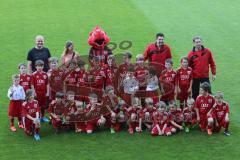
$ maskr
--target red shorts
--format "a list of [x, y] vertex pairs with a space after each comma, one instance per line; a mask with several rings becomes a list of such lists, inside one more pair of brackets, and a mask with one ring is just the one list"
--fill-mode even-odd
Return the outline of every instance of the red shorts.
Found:
[[9, 105], [8, 116], [13, 117], [21, 117], [22, 107], [22, 101], [20, 100], [11, 100]]
[[[159, 134], [157, 127], [158, 126], [154, 126], [152, 129], [151, 134], [153, 136], [158, 136]], [[168, 135], [166, 134], [171, 133], [171, 129], [168, 127], [166, 127], [164, 133], [164, 135]], [[164, 126], [160, 126], [161, 131], [163, 127]]]
[[187, 125], [193, 125], [197, 124], [197, 119], [195, 118], [193, 119], [187, 120], [184, 122], [186, 126]]
[[199, 127], [203, 130], [205, 130], [208, 124], [208, 119], [207, 115], [200, 115], [200, 120]]
[[161, 101], [170, 101], [174, 100], [174, 92], [171, 92], [171, 93], [163, 95], [161, 98]]
[[86, 123], [84, 122], [76, 122], [76, 129], [81, 129], [82, 131], [86, 131]]
[[47, 100], [46, 93], [36, 93], [36, 100], [37, 100], [39, 105], [41, 109], [47, 109], [48, 108], [47, 104]]
[[86, 123], [86, 131], [94, 131], [96, 129], [97, 125], [97, 123], [99, 119], [95, 119], [97, 120], [91, 120]]
[[218, 120], [218, 125], [217, 127], [214, 123], [213, 131], [216, 132], [220, 132], [220, 131], [222, 127], [225, 128], [229, 125], [229, 122], [225, 121], [225, 119], [218, 119], [217, 122]]
[[177, 96], [177, 99], [181, 101], [187, 101], [187, 100], [190, 95], [190, 93], [186, 91], [184, 91], [180, 92]]
[[51, 116], [51, 120], [53, 128], [56, 129], [63, 127], [62, 126], [62, 120], [59, 121], [57, 120]]
[[27, 119], [29, 118], [25, 118], [25, 122], [24, 120], [23, 122], [25, 126], [25, 130], [24, 128], [26, 134], [29, 135], [33, 135], [35, 133], [39, 133], [40, 127], [41, 126], [37, 126], [32, 122], [34, 121]]

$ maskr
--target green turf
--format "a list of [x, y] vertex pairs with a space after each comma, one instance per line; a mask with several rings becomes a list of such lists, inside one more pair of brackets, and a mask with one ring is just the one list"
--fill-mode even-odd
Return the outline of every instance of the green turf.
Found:
[[[0, 0], [0, 66], [0, 97], [0, 159], [49, 159], [132, 159], [199, 159], [239, 159], [240, 146], [239, 142], [240, 134], [239, 123], [240, 105], [238, 95], [239, 91], [238, 86], [240, 82], [239, 73], [240, 63], [239, 52], [240, 2], [236, 0], [229, 1], [221, 0], [201, 0], [197, 1], [189, 0], [154, 0], [148, 1], [128, 0], [122, 1], [92, 0], [86, 1], [72, 0], [64, 1], [44, 0], [40, 1], [28, 0]], [[155, 33], [164, 32], [166, 36], [166, 41], [172, 48], [175, 65], [177, 66], [180, 57], [186, 55], [192, 46], [191, 39], [194, 35], [201, 35], [204, 40], [204, 45], [212, 49], [217, 65], [217, 79], [213, 84], [213, 90], [223, 90], [231, 106], [231, 123], [230, 128], [233, 134], [228, 138], [221, 134], [210, 137], [198, 131], [193, 131], [188, 134], [182, 133], [172, 137], [151, 137], [148, 133], [129, 135], [126, 131], [113, 135], [108, 132], [99, 132], [92, 135], [68, 133], [55, 136], [50, 126], [44, 124], [41, 131], [42, 138], [41, 142], [36, 142], [21, 131], [14, 133], [9, 132], [9, 123], [7, 118], [8, 100], [5, 95], [11, 83], [10, 77], [13, 73], [17, 73], [17, 63], [25, 61], [27, 52], [33, 45], [35, 34], [44, 34], [46, 41], [46, 46], [50, 48], [52, 55], [60, 56], [66, 40], [73, 40], [76, 45], [76, 50], [82, 54], [87, 54], [89, 47], [87, 43], [88, 33], [98, 24], [106, 30], [112, 41], [118, 43], [124, 40], [131, 40], [134, 44], [130, 50], [135, 54], [142, 53], [148, 43], [154, 40]], [[113, 53], [119, 53], [123, 50], [117, 49]]]

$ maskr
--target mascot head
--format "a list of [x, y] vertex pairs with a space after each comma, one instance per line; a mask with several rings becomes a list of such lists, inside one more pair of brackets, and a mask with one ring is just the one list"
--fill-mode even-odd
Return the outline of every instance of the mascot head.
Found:
[[103, 30], [98, 26], [97, 26], [93, 29], [92, 33], [91, 31], [89, 36], [88, 43], [88, 44], [93, 47], [97, 49], [102, 49], [110, 42], [110, 38], [106, 35], [105, 31]]

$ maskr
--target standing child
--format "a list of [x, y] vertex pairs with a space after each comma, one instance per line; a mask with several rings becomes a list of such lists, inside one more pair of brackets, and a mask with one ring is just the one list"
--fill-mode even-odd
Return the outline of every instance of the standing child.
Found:
[[209, 128], [212, 130], [216, 132], [220, 132], [222, 127], [224, 128], [224, 135], [229, 136], [230, 136], [229, 127], [229, 122], [230, 124], [229, 117], [229, 107], [228, 103], [224, 101], [223, 96], [224, 98], [223, 92], [218, 91], [215, 96], [215, 101], [216, 101], [210, 113], [210, 121], [212, 121], [212, 128]]
[[[165, 63], [166, 70], [162, 70], [164, 71], [161, 73], [159, 80], [160, 79], [161, 90], [163, 93], [162, 98], [161, 96], [161, 101], [163, 101], [167, 104], [172, 103], [170, 102], [174, 102], [176, 93], [176, 73], [173, 69], [173, 61], [171, 59], [167, 59]], [[171, 85], [172, 87], [172, 89], [168, 91], [165, 91], [164, 88], [163, 83], [167, 83]]]
[[188, 97], [191, 95], [192, 87], [192, 70], [189, 66], [188, 68], [188, 59], [187, 57], [183, 57], [181, 60], [181, 68], [177, 70], [177, 98], [179, 99], [180, 103], [180, 108], [182, 109], [184, 108], [184, 104], [188, 103], [187, 102]]
[[55, 100], [52, 100], [52, 101], [49, 106], [48, 111], [51, 117], [51, 123], [54, 129], [55, 129], [55, 133], [58, 134], [61, 129], [62, 129], [63, 117], [65, 102], [64, 104], [64, 94], [60, 92], [57, 92], [55, 98]]
[[134, 67], [132, 66], [131, 65], [128, 69], [128, 71], [122, 83], [124, 90], [123, 95], [122, 93], [122, 98], [128, 105], [132, 105], [132, 100], [136, 93], [139, 89], [139, 83], [136, 79], [134, 75]]
[[22, 114], [23, 118], [23, 122], [25, 133], [28, 135], [34, 135], [35, 140], [40, 140], [40, 134], [39, 136], [40, 126], [40, 108], [37, 101], [35, 100], [34, 99], [34, 94], [33, 90], [30, 89], [26, 91], [26, 100], [23, 104]]
[[49, 122], [48, 118], [44, 117], [45, 115], [45, 110], [48, 108], [47, 103], [48, 98], [49, 94], [49, 90], [48, 77], [47, 72], [46, 74], [43, 70], [44, 62], [41, 60], [37, 60], [35, 63], [35, 64], [37, 71], [35, 71], [32, 75], [31, 79], [32, 87], [35, 93], [36, 99], [38, 102], [41, 109], [41, 121], [44, 122]]
[[18, 126], [19, 128], [23, 128], [22, 121], [21, 121], [22, 103], [25, 99], [25, 92], [22, 86], [20, 84], [19, 86], [20, 80], [20, 79], [19, 75], [13, 75], [12, 77], [13, 85], [9, 88], [8, 93], [8, 97], [10, 100], [9, 108], [8, 113], [8, 114], [10, 121], [10, 130], [14, 132], [16, 132], [16, 128], [14, 126], [14, 117], [17, 117], [18, 119]]
[[20, 63], [18, 67], [20, 72], [20, 84], [24, 89], [25, 93], [28, 89], [31, 89], [31, 77], [28, 73], [27, 75], [27, 68], [26, 64], [22, 63]]
[[55, 96], [57, 92], [63, 92], [63, 81], [65, 77], [64, 76], [64, 71], [59, 68], [58, 67], [58, 58], [54, 57], [51, 57], [49, 61], [50, 65], [50, 69], [47, 74], [48, 74], [49, 83], [50, 91], [49, 99], [51, 100], [55, 100]]
[[116, 64], [114, 55], [109, 55], [107, 59], [107, 63], [104, 68], [106, 77], [106, 84], [104, 85], [109, 86], [117, 87], [116, 86], [116, 78], [117, 78], [116, 76], [118, 68]]
[[147, 77], [147, 81], [146, 79], [147, 83], [146, 92], [146, 97], [154, 99], [153, 100], [153, 104], [155, 104], [159, 102], [159, 81], [157, 76], [156, 73], [155, 69], [152, 67], [150, 67], [149, 70], [149, 75]]
[[124, 93], [122, 83], [124, 79], [125, 78], [129, 67], [134, 65], [131, 62], [132, 54], [129, 52], [127, 52], [123, 54], [123, 63], [120, 65], [119, 65], [117, 73], [117, 79], [118, 77], [117, 84], [117, 95], [120, 96]]

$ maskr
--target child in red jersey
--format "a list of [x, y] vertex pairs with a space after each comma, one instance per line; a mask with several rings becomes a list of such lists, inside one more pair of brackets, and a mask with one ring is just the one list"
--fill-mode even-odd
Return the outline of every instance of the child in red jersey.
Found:
[[[163, 101], [167, 104], [168, 104], [174, 101], [175, 100], [176, 90], [177, 89], [176, 84], [176, 73], [173, 69], [173, 63], [171, 59], [167, 59], [165, 63], [165, 65], [166, 69], [162, 71], [162, 72], [159, 79], [160, 79], [161, 90], [163, 93], [162, 98], [161, 96], [161, 101]], [[163, 85], [163, 83], [167, 83], [171, 85], [172, 87], [172, 89], [168, 91], [165, 91]]]
[[123, 54], [123, 63], [120, 65], [119, 65], [117, 73], [118, 78], [117, 82], [118, 86], [117, 87], [117, 95], [120, 96], [124, 93], [122, 84], [124, 79], [125, 79], [128, 69], [130, 66], [134, 66], [133, 65], [131, 62], [132, 54], [129, 52], [127, 52]]
[[65, 128], [68, 130], [75, 130], [76, 132], [75, 123], [75, 122], [70, 121], [72, 117], [74, 117], [76, 113], [77, 115], [77, 109], [76, 102], [74, 98], [75, 97], [75, 93], [72, 91], [68, 91], [67, 94], [67, 99], [65, 104], [64, 113]]
[[23, 106], [22, 110], [23, 122], [25, 133], [28, 135], [34, 135], [35, 140], [40, 140], [40, 134], [39, 136], [40, 126], [40, 106], [39, 106], [37, 101], [35, 100], [34, 99], [34, 91], [30, 89], [26, 91], [26, 101], [21, 105]]
[[136, 63], [134, 71], [135, 71], [134, 74], [134, 75], [139, 82], [139, 88], [140, 90], [144, 90], [145, 92], [146, 88], [146, 79], [149, 73], [148, 69], [149, 71], [148, 66], [147, 68], [144, 64], [144, 56], [142, 54], [138, 54], [136, 57]]
[[103, 106], [104, 104], [107, 108], [109, 112], [109, 114], [104, 116], [106, 119], [106, 124], [110, 129], [111, 133], [114, 133], [120, 131], [121, 127], [121, 125], [119, 121], [118, 120], [118, 114], [120, 113], [119, 102], [118, 98], [115, 94], [114, 92], [114, 88], [111, 86], [107, 86], [106, 89], [106, 95], [104, 95], [103, 102]]
[[182, 125], [183, 121], [183, 116], [181, 108], [178, 108], [176, 104], [172, 102], [172, 103], [169, 104], [169, 119], [170, 121], [169, 126], [171, 130], [172, 134], [178, 132], [176, 131], [181, 130], [183, 129]]
[[179, 100], [180, 102], [180, 106], [182, 110], [184, 107], [184, 103], [186, 104], [188, 98], [191, 94], [192, 88], [192, 70], [189, 66], [188, 68], [188, 59], [187, 57], [183, 57], [181, 60], [181, 69], [180, 67], [177, 71], [177, 97]]
[[196, 111], [194, 107], [194, 102], [195, 102], [193, 98], [189, 98], [187, 101], [187, 108], [186, 106], [183, 110], [184, 123], [185, 127], [185, 131], [187, 134], [190, 130], [190, 127], [194, 127], [197, 123], [197, 116]]
[[76, 83], [77, 87], [82, 89], [82, 92], [81, 93], [77, 95], [75, 97], [76, 100], [84, 102], [88, 102], [88, 98], [82, 94], [81, 94], [83, 92], [89, 92], [87, 88], [85, 87], [87, 86], [86, 83], [87, 73], [85, 67], [85, 62], [81, 60], [80, 59], [77, 63], [77, 67], [78, 66], [75, 71]]
[[14, 117], [18, 118], [18, 126], [19, 128], [23, 128], [22, 121], [21, 121], [22, 103], [25, 99], [25, 92], [22, 86], [20, 85], [19, 84], [20, 80], [20, 76], [18, 75], [13, 75], [12, 77], [13, 85], [9, 88], [8, 93], [7, 95], [10, 100], [8, 114], [10, 122], [10, 130], [14, 132], [16, 132], [16, 128], [14, 126]]
[[168, 127], [169, 121], [169, 115], [166, 111], [166, 106], [165, 102], [161, 101], [155, 105], [159, 108], [154, 112], [153, 113], [153, 127], [151, 131], [151, 135], [154, 136], [162, 136], [164, 135], [169, 136], [173, 133], [171, 133], [171, 129]]
[[203, 132], [204, 131], [207, 130], [209, 136], [210, 135], [212, 134], [211, 125], [212, 127], [212, 120], [210, 119], [208, 119], [209, 112], [210, 112], [212, 108], [215, 103], [215, 100], [213, 96], [209, 94], [210, 88], [210, 84], [207, 82], [205, 82], [201, 84], [200, 89], [200, 94], [197, 98], [195, 103], [195, 107], [197, 115], [197, 121], [199, 122], [199, 126]]
[[55, 100], [52, 100], [52, 101], [49, 106], [48, 111], [51, 117], [51, 123], [54, 129], [56, 134], [60, 133], [59, 132], [62, 128], [63, 118], [65, 103], [63, 97], [64, 99], [64, 94], [60, 92], [57, 92], [55, 98]]
[[47, 73], [44, 72], [43, 69], [44, 62], [41, 60], [37, 60], [35, 64], [36, 66], [37, 71], [34, 72], [31, 77], [31, 81], [32, 87], [35, 93], [36, 99], [38, 102], [41, 109], [41, 121], [44, 122], [49, 122], [49, 121], [45, 116], [44, 118], [45, 113], [45, 109], [46, 110], [48, 106], [47, 107], [47, 102], [49, 94], [49, 90], [48, 77]]
[[25, 90], [31, 89], [31, 77], [28, 73], [27, 75], [27, 68], [26, 64], [22, 63], [21, 62], [18, 66], [20, 73], [20, 82], [19, 84], [23, 87], [25, 92], [27, 91]]
[[[86, 107], [86, 116], [89, 117], [96, 112], [100, 112], [99, 111], [101, 108], [101, 104], [98, 103], [98, 98], [96, 94], [92, 93], [89, 96], [89, 100], [90, 100], [89, 104]], [[95, 119], [90, 120], [87, 122], [86, 123], [86, 132], [89, 134], [93, 133], [93, 131], [95, 131], [97, 127], [97, 126], [101, 126], [105, 124], [106, 120], [103, 115], [99, 115], [101, 116]]]
[[224, 101], [223, 97], [224, 97], [222, 92], [218, 91], [215, 95], [215, 104], [214, 104], [212, 109], [210, 113], [210, 116], [208, 120], [211, 121], [212, 128], [209, 128], [215, 132], [220, 132], [222, 127], [226, 130], [224, 130], [224, 135], [229, 136], [230, 136], [230, 133], [228, 129], [229, 125], [229, 107], [228, 103]]
[[114, 55], [109, 55], [107, 59], [107, 63], [104, 68], [105, 73], [106, 77], [106, 84], [104, 85], [109, 86], [114, 86], [112, 87], [116, 86], [114, 87], [118, 86], [116, 84], [117, 77], [116, 77], [118, 69], [117, 65], [116, 64]]
[[63, 92], [63, 82], [65, 77], [64, 75], [64, 71], [59, 68], [58, 67], [58, 58], [54, 57], [51, 57], [49, 61], [50, 65], [50, 69], [47, 74], [48, 74], [49, 83], [50, 91], [49, 99], [51, 100], [55, 100], [55, 96], [57, 92]]
[[153, 113], [154, 111], [155, 113], [156, 109], [154, 106], [154, 103], [152, 98], [146, 98], [145, 101], [145, 107], [143, 108], [142, 109], [139, 116], [140, 116], [139, 118], [143, 120], [140, 121], [139, 119], [139, 123], [141, 123], [142, 121], [143, 127], [147, 128], [145, 129], [151, 131], [153, 123], [152, 119]]
[[141, 121], [139, 124], [139, 112], [140, 112], [142, 108], [140, 99], [136, 97], [134, 97], [132, 103], [132, 104], [128, 109], [127, 107], [127, 111], [128, 123], [129, 130], [128, 130], [130, 134], [133, 134], [135, 129], [138, 132], [142, 132], [142, 130]]
[[88, 82], [88, 86], [98, 90], [100, 92], [102, 92], [104, 88], [104, 85], [106, 77], [103, 66], [100, 63], [100, 59], [99, 61], [98, 57], [94, 57], [94, 65], [90, 70], [87, 76]]

